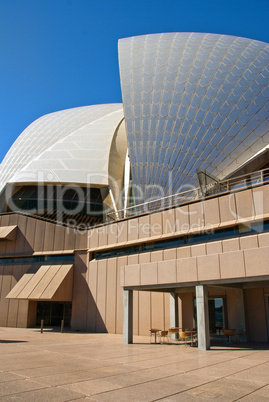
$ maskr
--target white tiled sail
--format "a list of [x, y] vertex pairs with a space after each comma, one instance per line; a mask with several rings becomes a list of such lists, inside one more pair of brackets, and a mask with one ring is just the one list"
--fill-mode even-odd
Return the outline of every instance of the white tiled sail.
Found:
[[85, 184], [90, 174], [93, 178], [92, 173], [99, 174], [99, 179], [104, 181], [97, 184], [107, 184], [108, 167], [111, 144], [116, 129], [123, 118], [122, 104], [105, 104], [77, 108], [65, 110], [46, 115], [40, 118], [27, 127], [14, 143], [8, 152], [1, 165], [0, 180], [0, 192], [7, 182], [18, 183], [47, 182], [76, 183]]
[[164, 33], [127, 38], [119, 40], [119, 59], [122, 93], [134, 186], [141, 186], [147, 199], [160, 194], [160, 185], [164, 195], [178, 192], [198, 183], [196, 173], [197, 169], [204, 169], [221, 179], [225, 177], [261, 149], [269, 143], [269, 44], [244, 38], [222, 35], [195, 33]]

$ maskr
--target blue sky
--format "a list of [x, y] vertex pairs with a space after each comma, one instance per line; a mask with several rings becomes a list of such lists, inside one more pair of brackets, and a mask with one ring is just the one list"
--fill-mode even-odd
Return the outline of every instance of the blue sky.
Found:
[[117, 42], [119, 38], [150, 33], [171, 32], [208, 32], [241, 36], [263, 41], [269, 42], [269, 0], [181, 0], [101, 0], [0, 0], [0, 134], [1, 138], [0, 157], [1, 161], [11, 145], [18, 136], [29, 124], [42, 115], [63, 109], [93, 104], [121, 102], [121, 96], [118, 67]]

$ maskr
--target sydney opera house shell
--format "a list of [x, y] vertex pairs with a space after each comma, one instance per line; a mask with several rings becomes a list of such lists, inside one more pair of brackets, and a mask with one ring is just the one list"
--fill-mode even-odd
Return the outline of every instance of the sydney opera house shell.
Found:
[[121, 39], [119, 43], [119, 65], [123, 104], [107, 104], [74, 108], [43, 116], [27, 127], [10, 148], [0, 167], [0, 326], [39, 326], [42, 319], [49, 326], [64, 324], [74, 329], [93, 332], [123, 333], [124, 342], [132, 342], [132, 334], [147, 334], [152, 327], [162, 330], [194, 328], [198, 330], [198, 347], [207, 350], [212, 339], [221, 339], [231, 327], [234, 341], [269, 341], [269, 207], [269, 163], [267, 146], [269, 141], [269, 44], [254, 40], [224, 35], [193, 33], [165, 33]]

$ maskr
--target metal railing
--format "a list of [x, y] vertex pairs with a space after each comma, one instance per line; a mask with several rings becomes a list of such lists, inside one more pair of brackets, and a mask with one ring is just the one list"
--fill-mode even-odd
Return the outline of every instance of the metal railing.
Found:
[[181, 192], [173, 195], [146, 202], [117, 211], [111, 211], [106, 214], [107, 222], [137, 216], [162, 210], [173, 207], [179, 206], [220, 194], [241, 191], [246, 188], [258, 186], [269, 183], [269, 168], [247, 174], [215, 183], [215, 182], [206, 186], [206, 194], [203, 195], [200, 187]]

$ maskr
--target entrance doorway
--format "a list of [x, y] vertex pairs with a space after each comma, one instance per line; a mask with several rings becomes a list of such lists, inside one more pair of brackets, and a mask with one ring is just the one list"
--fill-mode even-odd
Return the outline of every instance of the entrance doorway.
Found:
[[[209, 321], [209, 328], [211, 336], [218, 335], [222, 335], [222, 330], [227, 327], [226, 305], [226, 301], [225, 297], [209, 297], [208, 299]], [[196, 298], [194, 300], [194, 311], [195, 325], [197, 328]]]
[[223, 329], [226, 327], [225, 322], [225, 312], [224, 299], [223, 297], [213, 298], [210, 297], [208, 300], [209, 316], [209, 325], [210, 333], [213, 334], [219, 335], [221, 334]]
[[61, 326], [61, 321], [64, 320], [64, 327], [70, 327], [71, 323], [72, 306], [72, 302], [45, 302], [37, 302], [37, 308], [36, 325], [39, 326], [41, 325], [41, 320], [44, 319], [44, 326]]

